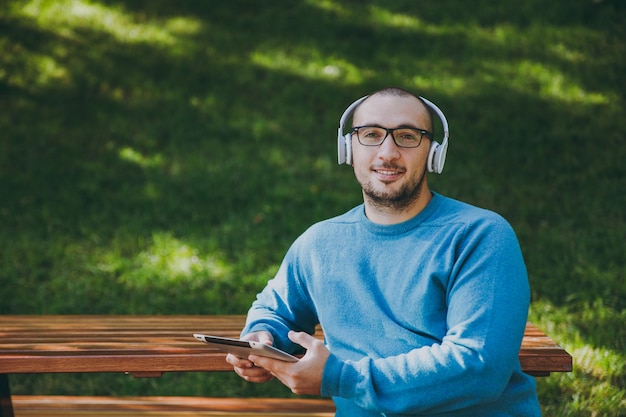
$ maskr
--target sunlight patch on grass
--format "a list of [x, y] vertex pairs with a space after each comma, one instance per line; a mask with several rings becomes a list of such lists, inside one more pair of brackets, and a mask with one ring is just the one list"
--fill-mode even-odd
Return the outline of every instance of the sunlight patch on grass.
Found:
[[594, 376], [601, 379], [608, 379], [626, 374], [626, 355], [623, 353], [619, 353], [611, 349], [601, 348], [596, 348], [588, 344], [573, 349], [569, 351], [575, 359], [574, 362], [575, 366], [578, 370]]
[[42, 0], [32, 0], [22, 8], [21, 14], [35, 20], [39, 26], [61, 35], [76, 38], [80, 38], [79, 30], [96, 30], [107, 33], [120, 41], [131, 43], [144, 42], [172, 46], [177, 40], [175, 35], [180, 34], [186, 35], [197, 33], [201, 27], [201, 23], [196, 19], [176, 17], [163, 22], [138, 21], [130, 14], [118, 9], [83, 0], [46, 1]]
[[520, 28], [510, 24], [499, 24], [494, 26], [485, 27], [468, 25], [461, 28], [471, 42], [473, 46], [492, 45], [497, 48], [514, 51], [523, 56], [531, 54], [551, 55], [571, 64], [579, 63], [590, 60], [583, 52], [581, 46], [588, 42], [593, 42], [598, 37], [597, 33], [591, 30], [582, 28], [571, 28], [558, 30], [553, 27], [541, 25], [537, 25], [525, 28]]
[[360, 7], [358, 8], [342, 5], [340, 1], [326, 0], [308, 0], [307, 3], [312, 6], [334, 14], [339, 17], [348, 18], [352, 19], [355, 24], [368, 26], [373, 30], [379, 31], [387, 28], [407, 30], [431, 33], [442, 33], [458, 29], [448, 26], [433, 25], [424, 22], [414, 15], [402, 13], [395, 13], [382, 7], [375, 5], [369, 5], [365, 8]]
[[619, 339], [623, 337], [624, 330], [619, 328], [613, 328], [612, 322], [624, 322], [625, 312], [620, 313], [598, 301], [593, 303], [576, 303], [570, 302], [566, 307], [559, 307], [546, 300], [532, 302], [530, 314], [530, 320], [536, 324], [572, 355], [574, 364], [574, 371], [590, 375], [603, 380], [618, 379], [626, 377], [626, 352], [603, 346], [605, 344], [615, 344], [615, 338]]
[[435, 74], [423, 74], [417, 75], [411, 79], [409, 86], [411, 86], [418, 91], [430, 90], [433, 91], [443, 91], [452, 96], [458, 93], [463, 93], [468, 87], [468, 79], [463, 76], [459, 76], [449, 73], [445, 76], [442, 76], [442, 71]]
[[194, 35], [200, 32], [202, 28], [202, 22], [198, 19], [194, 19], [187, 17], [174, 17], [166, 21], [164, 26], [167, 31], [174, 34], [183, 35]]
[[187, 289], [203, 286], [207, 280], [218, 280], [224, 278], [230, 271], [228, 264], [217, 254], [201, 255], [197, 249], [177, 239], [168, 233], [163, 232], [154, 234], [152, 238], [152, 245], [138, 254], [124, 269], [119, 280], [130, 287], [145, 288], [167, 288], [174, 284], [185, 284]]
[[159, 153], [151, 156], [147, 156], [136, 150], [130, 147], [123, 147], [119, 152], [119, 157], [124, 160], [135, 164], [143, 168], [153, 168], [158, 167], [163, 165], [163, 156]]
[[[542, 406], [543, 415], [548, 416], [571, 417], [577, 416], [612, 417], [620, 417], [624, 415], [618, 410], [623, 410], [626, 406], [626, 396], [624, 391], [617, 385], [597, 379], [576, 369], [571, 373], [553, 373], [549, 378], [537, 378], [537, 389], [540, 400], [544, 400]], [[555, 396], [563, 400], [557, 406], [552, 401], [546, 403], [545, 399], [555, 400]]]
[[[23, 62], [24, 70], [19, 72], [9, 73], [6, 77], [9, 85], [27, 90], [33, 90], [33, 87], [38, 87], [53, 84], [61, 85], [66, 84], [69, 79], [69, 74], [66, 68], [58, 63], [54, 58], [43, 54], [35, 53], [29, 53], [29, 58]], [[5, 78], [0, 73], [0, 79]]]
[[318, 50], [307, 48], [302, 48], [295, 51], [287, 51], [279, 49], [265, 50], [260, 49], [252, 53], [251, 60], [254, 64], [267, 69], [292, 74], [304, 78], [319, 80], [333, 80], [340, 81], [345, 84], [350, 84], [355, 85], [363, 82], [368, 75], [367, 71], [361, 69], [343, 59], [324, 57]]
[[573, 49], [561, 42], [559, 42], [549, 45], [549, 49], [554, 55], [559, 57], [564, 60], [573, 63], [577, 63], [581, 62], [585, 60], [584, 54], [579, 51]]
[[[477, 71], [481, 83], [490, 84], [497, 80], [506, 80], [509, 87], [525, 94], [537, 94], [542, 98], [569, 103], [606, 104], [611, 101], [611, 97], [599, 92], [588, 91], [584, 86], [556, 66], [543, 63], [545, 55], [552, 55], [568, 65], [580, 64], [591, 59], [575, 48], [579, 43], [593, 39], [598, 35], [588, 30], [578, 30], [558, 31], [551, 27], [535, 26], [521, 28], [508, 24], [503, 24], [490, 27], [465, 26], [462, 30], [472, 48], [483, 48], [488, 44], [495, 50], [510, 50], [512, 54], [510, 60], [484, 60], [481, 65], [484, 70]], [[539, 50], [537, 44], [546, 45]]]
[[[61, 38], [83, 43], [90, 38], [85, 34], [94, 32], [107, 34], [121, 43], [131, 44], [136, 43], [145, 43], [165, 47], [170, 54], [177, 54], [184, 50], [185, 43], [183, 37], [196, 33], [202, 29], [200, 20], [184, 17], [175, 17], [162, 21], [150, 21], [144, 16], [135, 16], [122, 10], [83, 0], [64, 0], [60, 1], [32, 0], [22, 5], [15, 11], [15, 15], [33, 21], [38, 27]], [[62, 42], [47, 53], [35, 52], [29, 49], [24, 49], [17, 39], [6, 46], [0, 45], [0, 50], [8, 49], [10, 53], [20, 57], [23, 62], [17, 63], [26, 69], [6, 75], [0, 74], [0, 78], [6, 78], [10, 85], [28, 90], [53, 85], [69, 85], [72, 81], [73, 73], [63, 62], [67, 61], [69, 52]]]
[[405, 14], [394, 13], [377, 6], [371, 6], [369, 9], [372, 20], [377, 26], [380, 25], [393, 28], [410, 29], [415, 30], [419, 28], [425, 28], [424, 23], [419, 18]]
[[349, 12], [344, 5], [339, 4], [339, 2], [331, 0], [307, 0], [307, 3], [311, 6], [316, 7], [322, 10], [336, 14], [338, 16], [346, 16]]
[[510, 88], [526, 94], [536, 94], [545, 99], [571, 103], [600, 104], [610, 103], [610, 98], [602, 93], [586, 91], [583, 87], [571, 80], [567, 79], [563, 73], [542, 63], [524, 59], [520, 61], [500, 62], [484, 62], [484, 67], [487, 71], [482, 75], [483, 81], [488, 83], [493, 79], [506, 79]]
[[462, 35], [467, 26], [455, 25], [442, 25], [432, 24], [421, 19], [417, 16], [418, 12], [414, 15], [393, 12], [379, 6], [371, 6], [368, 8], [370, 23], [374, 29], [398, 29], [404, 31], [411, 31], [431, 35], [455, 34]]

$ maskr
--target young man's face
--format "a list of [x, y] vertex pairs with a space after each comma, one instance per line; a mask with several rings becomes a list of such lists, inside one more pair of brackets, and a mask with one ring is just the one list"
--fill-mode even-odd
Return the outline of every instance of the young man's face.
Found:
[[[352, 136], [353, 164], [355, 175], [363, 190], [364, 198], [370, 202], [379, 206], [395, 209], [404, 209], [416, 202], [427, 188], [425, 177], [427, 159], [432, 142], [425, 136], [418, 147], [412, 148], [397, 147], [390, 133], [381, 145], [375, 146], [365, 146], [360, 143], [355, 132]], [[374, 95], [362, 103], [356, 110], [353, 120], [353, 126], [373, 125], [387, 128], [410, 127], [432, 131], [429, 114], [423, 103], [414, 97], [406, 97]]]

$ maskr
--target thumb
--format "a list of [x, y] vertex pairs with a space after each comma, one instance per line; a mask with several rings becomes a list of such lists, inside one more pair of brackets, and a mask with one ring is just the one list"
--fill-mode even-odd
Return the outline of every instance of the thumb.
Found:
[[305, 332], [301, 332], [289, 331], [288, 336], [291, 341], [300, 345], [308, 350], [313, 348], [318, 341], [317, 339], [310, 335]]
[[259, 331], [255, 332], [249, 333], [242, 337], [242, 340], [253, 341], [259, 342], [265, 344], [272, 345], [273, 343], [273, 337], [270, 332], [264, 331]]

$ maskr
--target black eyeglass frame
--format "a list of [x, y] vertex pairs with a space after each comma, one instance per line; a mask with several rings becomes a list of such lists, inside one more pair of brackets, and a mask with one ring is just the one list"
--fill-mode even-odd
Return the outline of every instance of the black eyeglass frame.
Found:
[[[386, 128], [381, 126], [375, 125], [364, 125], [360, 126], [356, 126], [351, 129], [351, 133], [356, 133], [357, 139], [361, 145], [366, 146], [380, 146], [386, 139], [390, 134], [396, 146], [403, 148], [416, 148], [420, 146], [424, 136], [428, 137], [432, 142], [433, 138], [433, 133], [427, 130], [408, 126], [395, 128]], [[379, 143], [371, 144], [366, 144], [361, 141], [358, 130], [362, 128], [376, 128], [385, 130], [385, 135]], [[406, 129], [414, 131], [420, 134], [420, 139], [416, 146], [406, 146], [400, 145], [396, 139], [395, 135], [395, 131], [400, 130], [408, 130]]]

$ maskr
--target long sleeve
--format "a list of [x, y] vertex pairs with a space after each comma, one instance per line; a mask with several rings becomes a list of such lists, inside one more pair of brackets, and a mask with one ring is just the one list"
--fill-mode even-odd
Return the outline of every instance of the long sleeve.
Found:
[[251, 332], [265, 330], [273, 334], [275, 346], [281, 349], [295, 354], [300, 348], [287, 338], [288, 330], [303, 331], [312, 335], [318, 322], [316, 314], [312, 308], [313, 304], [304, 288], [297, 280], [297, 273], [293, 271], [297, 266], [297, 262], [293, 257], [292, 251], [289, 251], [282, 263], [276, 275], [267, 285], [263, 292], [259, 294], [249, 310], [245, 327], [242, 331], [242, 335]]

